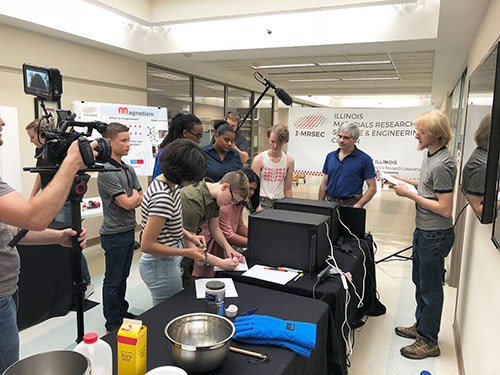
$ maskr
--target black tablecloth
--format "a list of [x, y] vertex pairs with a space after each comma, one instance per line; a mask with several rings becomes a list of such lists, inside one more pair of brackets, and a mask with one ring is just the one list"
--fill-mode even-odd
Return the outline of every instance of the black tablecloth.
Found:
[[45, 245], [37, 246], [17, 245], [21, 261], [21, 270], [18, 284], [19, 292], [18, 325], [20, 329], [36, 324], [52, 317], [66, 315], [72, 306], [73, 292], [71, 249], [56, 245]]
[[[287, 349], [272, 346], [250, 345], [233, 340], [230, 345], [269, 355], [269, 361], [258, 363], [248, 363], [257, 359], [230, 352], [222, 364], [208, 374], [247, 375], [253, 374], [268, 375], [301, 375], [310, 374], [319, 375], [327, 373], [327, 338], [334, 334], [329, 328], [329, 307], [323, 302], [245, 284], [236, 283], [236, 288], [239, 296], [235, 298], [226, 298], [226, 304], [236, 304], [241, 312], [257, 307], [257, 314], [274, 316], [282, 319], [315, 323], [317, 324], [317, 335], [316, 348], [309, 359], [298, 355]], [[168, 347], [168, 341], [164, 333], [165, 327], [170, 320], [183, 314], [205, 311], [206, 304], [204, 299], [196, 299], [194, 286], [183, 291], [139, 316], [148, 330], [147, 371], [160, 366], [175, 365]], [[111, 345], [114, 355], [113, 374], [117, 373], [116, 355], [117, 341], [116, 334], [115, 330], [102, 338]]]
[[[229, 277], [236, 281], [307, 297], [314, 297], [325, 302], [330, 306], [334, 321], [330, 323], [335, 333], [330, 339], [328, 350], [328, 366], [331, 373], [347, 375], [346, 350], [343, 335], [347, 338], [349, 329], [348, 325], [352, 326], [355, 321], [362, 317], [367, 307], [358, 308], [359, 299], [354, 292], [353, 286], [349, 283], [349, 293], [351, 298], [347, 311], [347, 323], [343, 324], [346, 318], [345, 311], [346, 292], [339, 276], [331, 276], [323, 283], [317, 285], [313, 293], [316, 277], [310, 278], [308, 273], [297, 281], [290, 281], [285, 286], [257, 279], [242, 276], [242, 272], [235, 272], [223, 271], [216, 274], [220, 277]], [[358, 296], [362, 294], [364, 285], [364, 296], [363, 300], [367, 306], [371, 307], [376, 300], [374, 284], [374, 272], [373, 249], [367, 248], [362, 252], [357, 245], [350, 248], [350, 253], [338, 250], [333, 251], [338, 265], [344, 272], [351, 272]], [[366, 274], [363, 265], [364, 261], [366, 268]], [[367, 256], [365, 260], [363, 254]]]

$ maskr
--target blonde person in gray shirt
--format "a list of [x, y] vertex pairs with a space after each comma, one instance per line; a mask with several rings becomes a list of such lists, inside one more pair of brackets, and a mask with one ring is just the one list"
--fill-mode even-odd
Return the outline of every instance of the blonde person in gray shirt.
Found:
[[451, 129], [446, 115], [438, 110], [433, 110], [419, 116], [415, 122], [416, 133], [415, 137], [418, 141], [418, 150], [425, 150], [423, 157], [419, 180], [399, 179], [411, 184], [418, 188], [418, 193], [411, 192], [405, 184], [398, 184], [395, 188], [396, 195], [412, 199], [416, 204], [416, 228], [413, 235], [412, 278], [416, 288], [416, 308], [415, 317], [416, 323], [408, 327], [397, 327], [395, 331], [397, 335], [416, 340], [413, 344], [403, 347], [400, 351], [403, 356], [413, 359], [421, 359], [440, 355], [440, 349], [438, 345], [438, 335], [440, 327], [443, 304], [443, 294], [444, 260], [451, 250], [455, 239], [452, 216], [453, 191], [456, 174], [456, 167], [452, 156], [448, 150], [447, 146], [452, 137]]

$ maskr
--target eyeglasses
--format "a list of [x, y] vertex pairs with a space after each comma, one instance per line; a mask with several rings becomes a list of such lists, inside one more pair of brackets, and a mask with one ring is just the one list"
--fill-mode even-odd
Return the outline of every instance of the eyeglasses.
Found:
[[340, 139], [349, 140], [353, 139], [353, 137], [351, 136], [346, 136], [338, 135], [337, 137]]
[[231, 203], [234, 205], [236, 205], [240, 203], [240, 201], [237, 201], [234, 197], [234, 195], [232, 191], [231, 186], [229, 186], [229, 189], [231, 197]]
[[186, 131], [194, 136], [198, 139], [201, 139], [203, 136], [203, 134], [201, 134], [195, 133], [191, 131], [186, 129]]

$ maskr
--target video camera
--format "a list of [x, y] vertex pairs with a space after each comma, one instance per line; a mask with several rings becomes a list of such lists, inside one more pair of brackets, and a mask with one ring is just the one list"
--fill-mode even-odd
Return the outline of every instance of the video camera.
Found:
[[[61, 164], [65, 157], [68, 149], [73, 142], [77, 139], [82, 159], [88, 168], [94, 166], [95, 162], [104, 163], [111, 157], [111, 147], [108, 141], [103, 138], [96, 139], [98, 144], [95, 150], [98, 154], [96, 159], [88, 138], [94, 129], [103, 135], [107, 128], [107, 124], [99, 121], [87, 122], [75, 121], [76, 115], [67, 110], [57, 110], [58, 119], [56, 127], [51, 127], [46, 131], [40, 132], [40, 127], [38, 127], [38, 138], [44, 146], [43, 159], [47, 162], [57, 165]], [[58, 69], [41, 67], [36, 66], [24, 63], [23, 66], [23, 74], [24, 90], [26, 94], [36, 96], [40, 101], [45, 114], [41, 117], [49, 124], [49, 119], [52, 115], [47, 113], [45, 109], [44, 100], [59, 101], [62, 93], [62, 77]], [[74, 130], [78, 127], [87, 128], [84, 132]]]

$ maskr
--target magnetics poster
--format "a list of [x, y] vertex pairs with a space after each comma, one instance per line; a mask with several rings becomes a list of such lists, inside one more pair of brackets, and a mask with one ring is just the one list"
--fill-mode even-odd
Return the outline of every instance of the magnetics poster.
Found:
[[372, 157], [376, 170], [409, 178], [418, 178], [423, 154], [417, 150], [414, 122], [419, 115], [434, 108], [430, 106], [419, 106], [421, 107], [390, 108], [290, 108], [289, 113], [289, 123], [290, 139], [288, 147], [288, 153], [295, 158], [295, 174], [323, 176], [322, 170], [325, 159], [328, 153], [338, 148], [337, 140], [338, 130], [342, 124], [352, 122], [356, 123], [360, 130], [360, 136], [356, 146]]
[[[118, 104], [86, 102], [74, 101], [72, 104], [72, 111], [77, 115], [76, 120], [88, 122], [91, 121], [101, 121], [106, 123], [117, 122], [121, 123], [129, 127], [130, 139], [130, 148], [128, 156], [124, 157], [123, 160], [134, 168], [138, 176], [151, 176], [153, 171], [154, 163], [155, 149], [161, 142], [168, 129], [168, 123], [167, 108]], [[102, 136], [94, 131], [91, 138]]]

